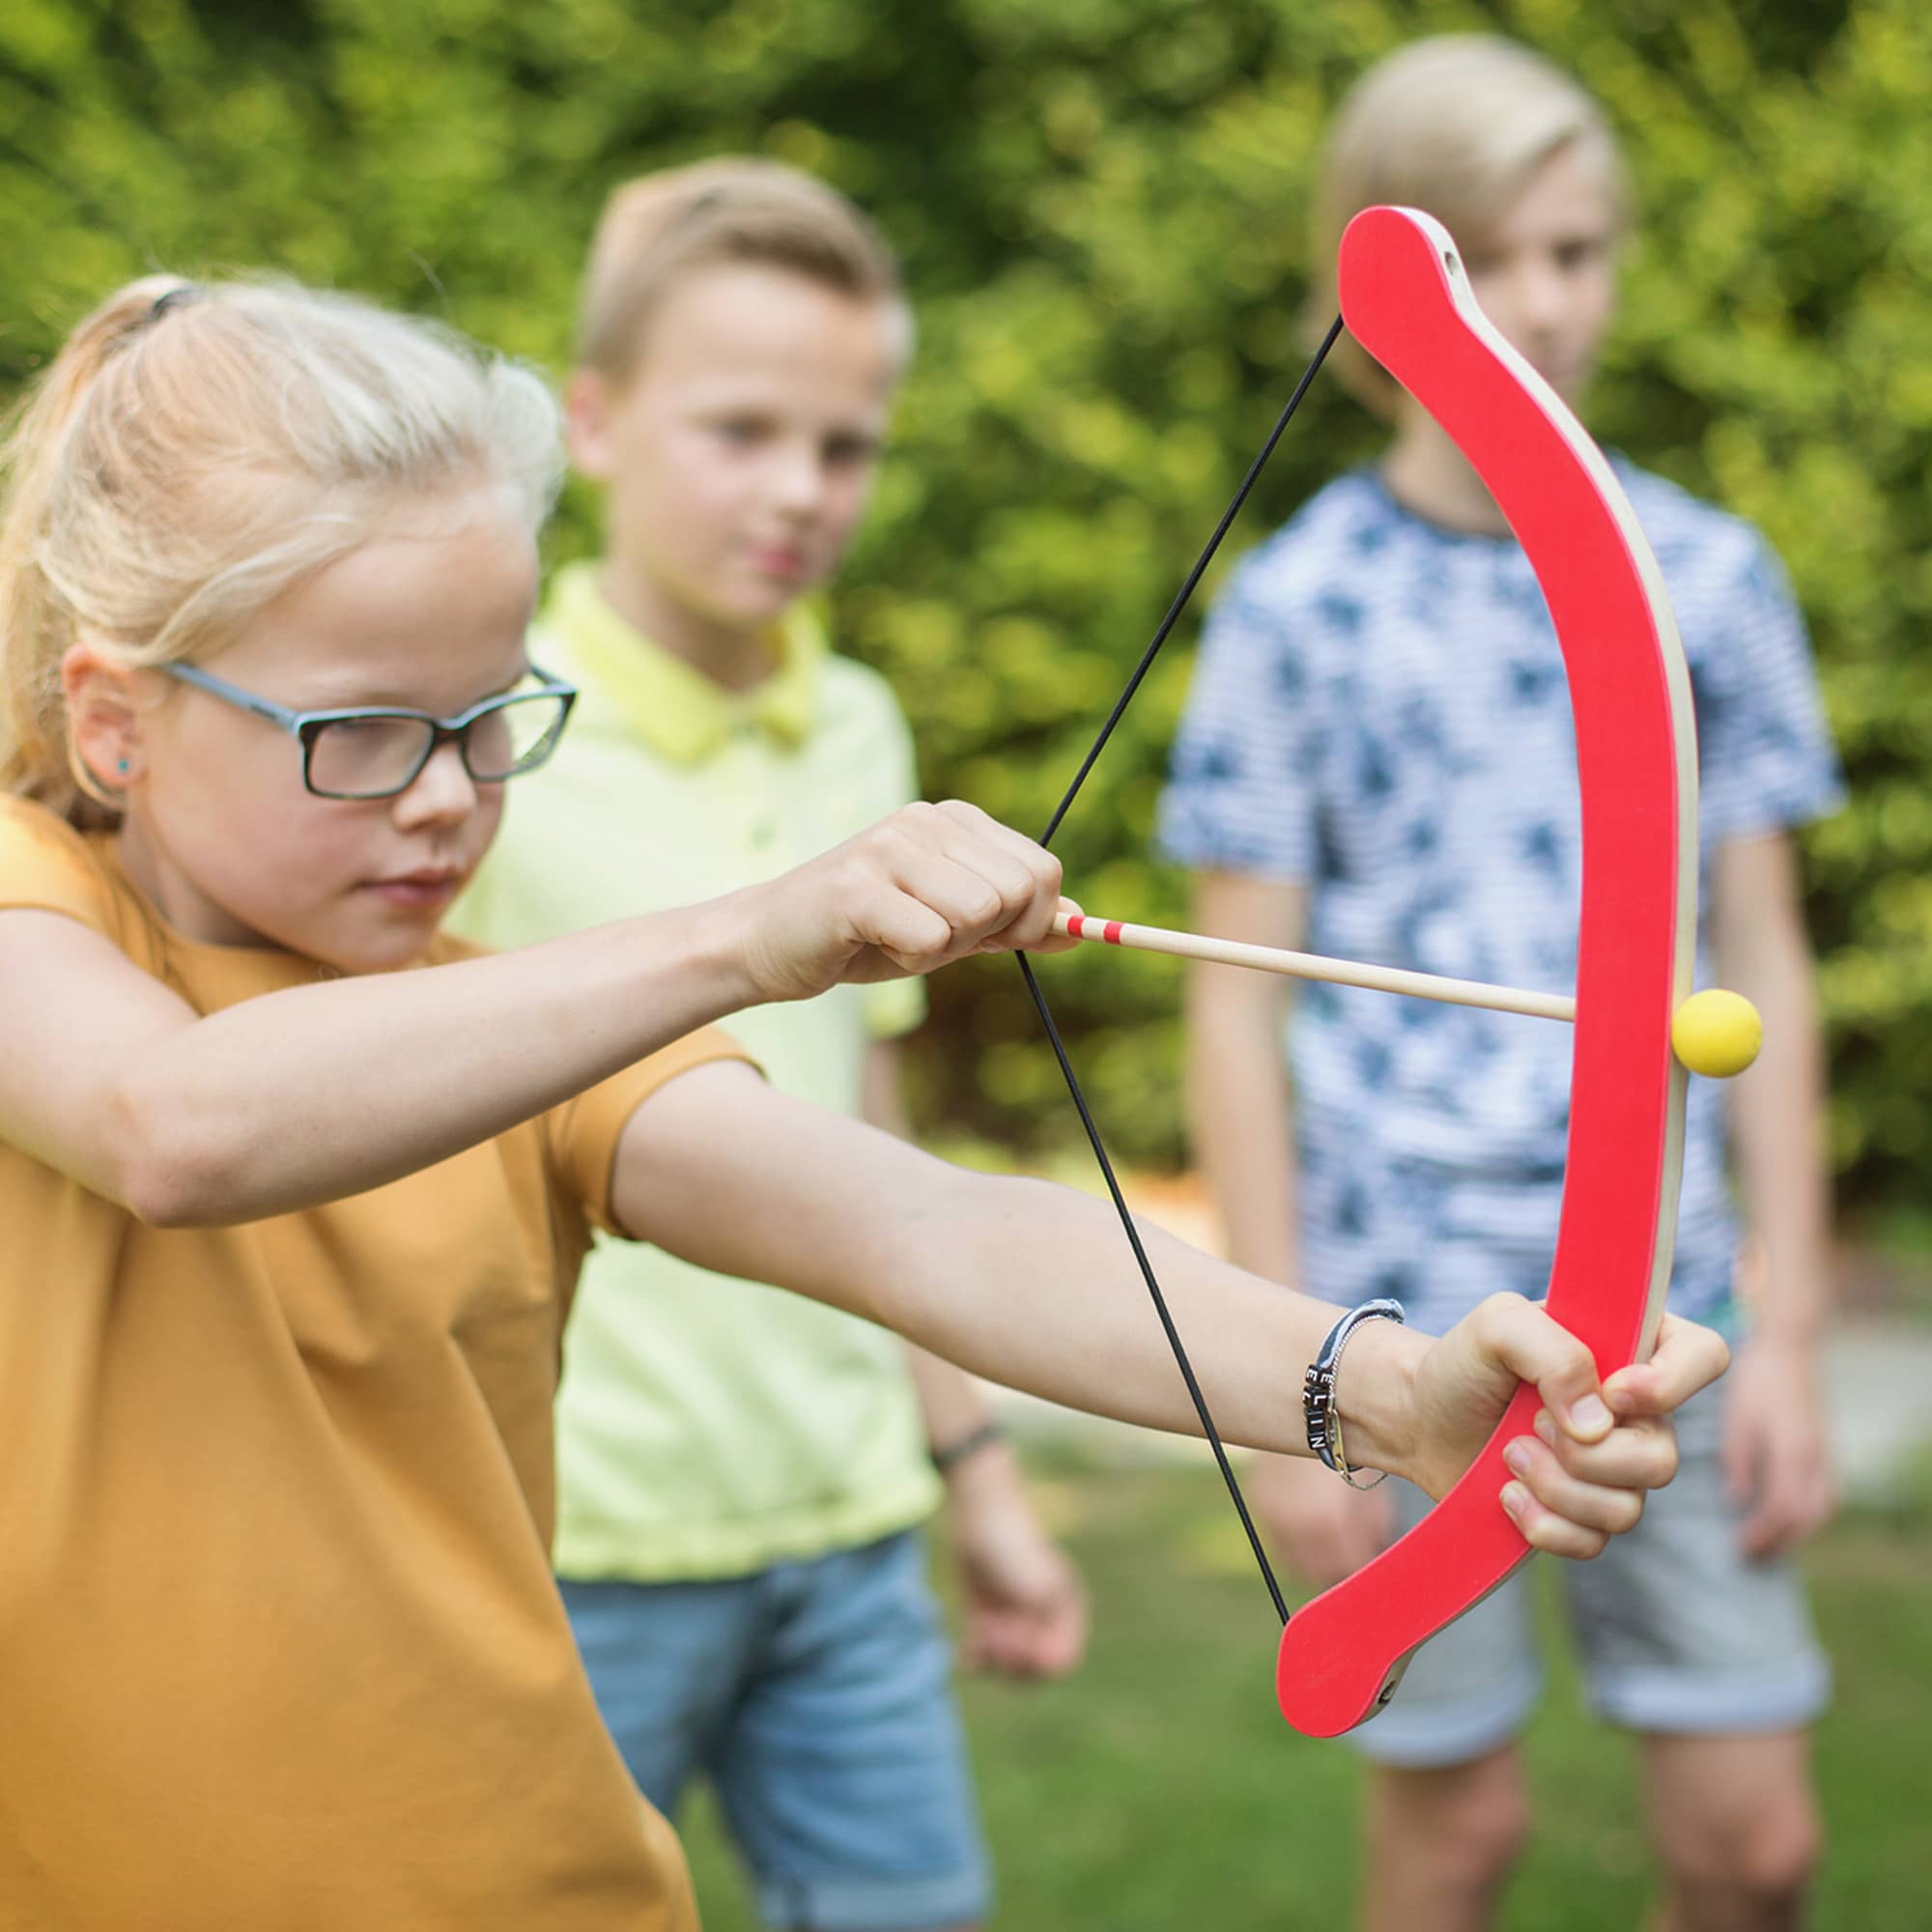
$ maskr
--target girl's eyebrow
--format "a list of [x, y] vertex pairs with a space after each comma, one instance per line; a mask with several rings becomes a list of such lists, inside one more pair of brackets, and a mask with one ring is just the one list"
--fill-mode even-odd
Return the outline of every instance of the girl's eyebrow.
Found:
[[[430, 708], [392, 687], [379, 695], [311, 698], [287, 707], [299, 712], [349, 710], [399, 710], [434, 715]], [[500, 683], [457, 706], [452, 716], [492, 697], [507, 695], [533, 676], [532, 668], [526, 658], [506, 682]]]
[[535, 674], [531, 664], [526, 659], [521, 668], [508, 682], [486, 694], [486, 697], [507, 695]]

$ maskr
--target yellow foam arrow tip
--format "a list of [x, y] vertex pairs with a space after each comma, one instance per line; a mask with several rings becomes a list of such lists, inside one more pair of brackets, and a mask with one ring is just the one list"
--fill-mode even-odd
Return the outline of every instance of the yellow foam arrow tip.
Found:
[[1730, 1078], [1747, 1068], [1757, 1057], [1763, 1041], [1763, 1023], [1751, 1002], [1733, 992], [1715, 988], [1693, 994], [1677, 1009], [1671, 1024], [1671, 1042], [1678, 1059], [1691, 1072], [1714, 1078]]

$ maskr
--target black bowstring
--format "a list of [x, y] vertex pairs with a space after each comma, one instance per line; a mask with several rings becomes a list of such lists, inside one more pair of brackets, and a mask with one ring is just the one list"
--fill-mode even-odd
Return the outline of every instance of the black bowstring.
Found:
[[[1275, 1608], [1284, 1626], [1291, 1614], [1126, 1202], [1060, 1034], [1026, 953], [1015, 955], [1141, 1273]], [[1039, 838], [1043, 848], [1051, 841], [1191, 597], [1344, 327], [1339, 315], [1318, 347], [1280, 415], [1165, 615]]]
[[1174, 600], [1038, 840], [1042, 847], [1049, 844], [1184, 609], [1343, 328], [1343, 319], [1338, 315], [1314, 354], [1266, 440], [1249, 467], [1237, 490]]

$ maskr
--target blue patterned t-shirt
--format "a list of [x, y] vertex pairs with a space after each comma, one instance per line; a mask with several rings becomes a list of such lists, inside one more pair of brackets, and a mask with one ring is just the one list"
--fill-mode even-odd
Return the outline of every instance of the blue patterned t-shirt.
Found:
[[[1451, 531], [1406, 511], [1368, 470], [1333, 482], [1239, 565], [1209, 619], [1160, 812], [1163, 850], [1186, 866], [1292, 882], [1307, 888], [1309, 951], [1449, 976], [1562, 992], [1574, 990], [1580, 885], [1578, 782], [1563, 659], [1534, 572], [1515, 540]], [[1546, 1289], [1562, 1193], [1572, 1035], [1562, 1024], [1313, 983], [1296, 989], [1289, 1038], [1299, 1163], [1297, 1234], [1305, 1287], [1338, 1302], [1396, 1293], [1419, 1325], [1438, 1331], [1497, 1288], [1540, 1295]], [[1719, 844], [1795, 827], [1835, 809], [1840, 786], [1801, 618], [1776, 557], [1751, 526], [1622, 463], [1617, 470], [1660, 563], [1690, 663], [1699, 739], [1702, 872]], [[1672, 1308], [1708, 1320], [1727, 1304], [1739, 1233], [1725, 1179], [1722, 1086], [1691, 1082]], [[1711, 984], [1706, 933], [1700, 930], [1697, 984]]]

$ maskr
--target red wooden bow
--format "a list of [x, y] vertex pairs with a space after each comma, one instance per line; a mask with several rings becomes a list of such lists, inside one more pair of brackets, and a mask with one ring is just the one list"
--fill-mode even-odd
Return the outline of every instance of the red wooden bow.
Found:
[[[1670, 1048], [1671, 1016], [1690, 989], [1696, 920], [1696, 753], [1689, 674], [1656, 562], [1607, 462], [1561, 399], [1480, 312], [1447, 230], [1418, 211], [1376, 207], [1355, 217], [1343, 239], [1338, 281], [1347, 328], [1429, 412], [1480, 474], [1522, 546], [1547, 599], [1566, 666], [1580, 773], [1582, 872], [1575, 1044], [1565, 1186], [1548, 1311], [1589, 1345], [1604, 1377], [1649, 1350], [1669, 1283], [1675, 1232], [1687, 1077]], [[1428, 1518], [1362, 1570], [1295, 1612], [1284, 1628], [1276, 1668], [1282, 1713], [1298, 1730], [1326, 1737], [1357, 1725], [1387, 1702], [1415, 1648], [1500, 1584], [1531, 1552], [1499, 1505], [1503, 1443], [1529, 1431], [1540, 1398], [1523, 1387], [1472, 1466]]]

